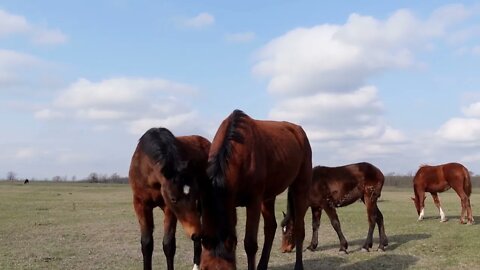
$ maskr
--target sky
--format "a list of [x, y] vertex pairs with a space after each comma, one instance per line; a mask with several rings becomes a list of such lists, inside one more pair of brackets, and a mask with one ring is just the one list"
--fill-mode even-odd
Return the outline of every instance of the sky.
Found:
[[141, 135], [151, 127], [167, 127], [177, 136], [196, 134], [212, 139], [220, 123], [235, 109], [241, 109], [253, 118], [288, 121], [301, 125], [306, 131], [312, 146], [314, 165], [337, 166], [364, 161], [371, 162], [385, 173], [412, 174], [420, 165], [459, 162], [480, 175], [480, 3], [475, 1], [450, 2], [438, 1], [371, 1], [237, 1], [143, 1], [117, 0], [79, 1], [34, 1], [0, 0], [0, 122], [3, 128], [0, 134], [0, 179], [13, 171], [18, 178], [50, 179], [55, 176], [71, 179], [82, 179], [93, 173], [127, 176], [131, 157]]

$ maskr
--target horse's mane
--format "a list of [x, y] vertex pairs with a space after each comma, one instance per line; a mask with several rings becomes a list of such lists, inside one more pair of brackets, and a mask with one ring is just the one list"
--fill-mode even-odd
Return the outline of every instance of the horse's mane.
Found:
[[216, 243], [214, 251], [217, 255], [227, 260], [235, 260], [230, 258], [223, 243], [227, 238], [231, 236], [232, 230], [227, 217], [227, 210], [224, 204], [227, 195], [225, 187], [225, 174], [227, 173], [228, 161], [233, 151], [232, 142], [243, 144], [245, 140], [243, 134], [239, 131], [239, 127], [244, 121], [247, 116], [242, 110], [234, 110], [227, 119], [227, 126], [223, 135], [220, 147], [210, 160], [208, 165], [207, 172], [208, 176], [211, 180], [213, 191], [212, 198], [209, 199], [212, 204], [210, 209], [214, 212], [213, 217], [218, 225], [215, 231], [216, 236], [212, 240]]
[[244, 136], [239, 132], [238, 128], [241, 124], [247, 115], [242, 111], [237, 109], [232, 112], [228, 118], [228, 126], [225, 132], [220, 148], [209, 163], [207, 171], [208, 176], [212, 179], [214, 186], [219, 187], [224, 187], [225, 183], [225, 175], [227, 168], [229, 159], [231, 155], [232, 151], [232, 141], [239, 143], [244, 143]]
[[180, 164], [180, 159], [179, 152], [175, 143], [176, 139], [174, 135], [166, 128], [150, 128], [139, 140], [139, 145], [142, 151], [152, 160], [161, 164], [162, 164], [162, 168], [161, 172], [167, 179], [173, 177], [176, 171], [177, 166]]

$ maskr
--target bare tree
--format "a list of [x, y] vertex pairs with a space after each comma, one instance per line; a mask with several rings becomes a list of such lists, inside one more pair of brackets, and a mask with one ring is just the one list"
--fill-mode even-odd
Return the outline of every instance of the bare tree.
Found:
[[7, 174], [7, 180], [12, 181], [16, 180], [16, 173], [12, 171], [9, 171]]
[[99, 177], [97, 173], [93, 172], [92, 173], [91, 172], [87, 178], [87, 180], [91, 183], [98, 183]]

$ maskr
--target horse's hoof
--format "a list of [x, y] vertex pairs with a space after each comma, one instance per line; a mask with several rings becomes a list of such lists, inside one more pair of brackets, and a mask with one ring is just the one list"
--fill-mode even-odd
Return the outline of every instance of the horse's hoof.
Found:
[[315, 245], [309, 245], [307, 248], [307, 250], [314, 251], [316, 250], [317, 246]]
[[443, 223], [448, 221], [448, 218], [444, 218], [446, 219], [441, 219], [440, 222]]
[[369, 249], [368, 249], [364, 247], [361, 249], [361, 252], [369, 252]]
[[385, 248], [383, 247], [379, 247], [377, 250], [377, 252], [385, 252]]
[[194, 265], [192, 270], [199, 270], [199, 266], [195, 264]]
[[348, 255], [348, 252], [345, 250], [339, 250], [339, 254], [342, 255]]

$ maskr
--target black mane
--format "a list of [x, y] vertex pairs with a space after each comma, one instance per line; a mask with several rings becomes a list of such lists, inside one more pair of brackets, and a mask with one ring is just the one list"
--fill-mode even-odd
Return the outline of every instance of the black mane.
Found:
[[234, 110], [228, 118], [228, 126], [225, 133], [220, 147], [218, 151], [209, 162], [207, 172], [208, 176], [211, 181], [213, 195], [212, 193], [209, 199], [209, 203], [214, 214], [213, 214], [212, 218], [216, 219], [215, 224], [219, 224], [218, 225], [214, 239], [210, 239], [206, 241], [211, 241], [214, 247], [213, 252], [218, 256], [230, 261], [234, 260], [234, 257], [229, 256], [225, 249], [224, 242], [228, 237], [234, 237], [236, 242], [235, 228], [229, 223], [227, 210], [224, 204], [227, 194], [225, 187], [225, 176], [228, 166], [228, 161], [233, 151], [232, 142], [243, 144], [245, 139], [239, 128], [242, 124], [247, 116], [242, 110]]
[[151, 128], [141, 137], [139, 141], [139, 145], [143, 152], [151, 159], [162, 164], [162, 174], [168, 179], [172, 178], [175, 174], [180, 163], [180, 159], [179, 152], [175, 144], [176, 140], [175, 136], [166, 128]]

